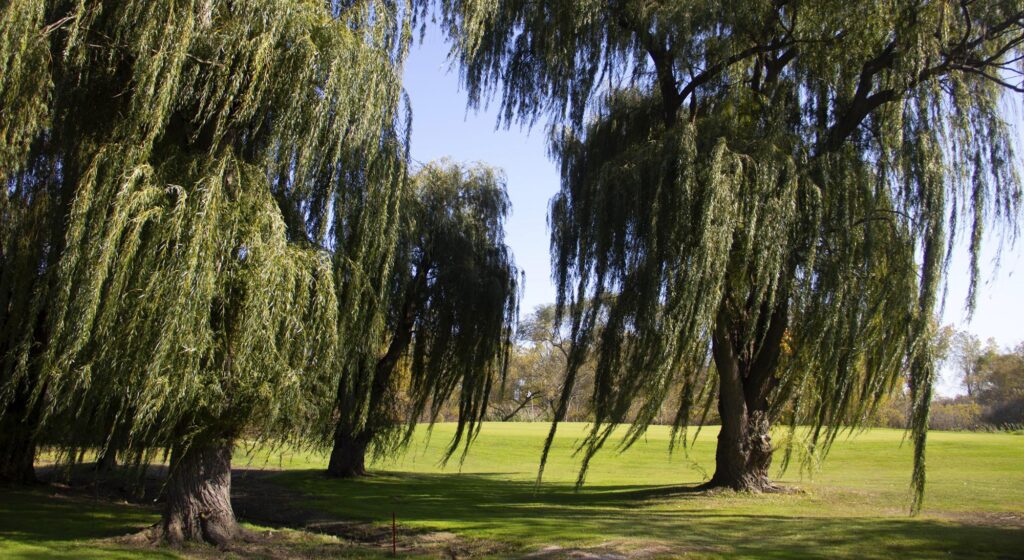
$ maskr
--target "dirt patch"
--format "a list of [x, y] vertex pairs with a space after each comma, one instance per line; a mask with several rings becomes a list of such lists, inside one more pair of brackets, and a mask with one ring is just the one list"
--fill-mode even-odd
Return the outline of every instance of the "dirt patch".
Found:
[[612, 541], [589, 547], [565, 547], [553, 545], [546, 546], [534, 552], [521, 556], [524, 558], [540, 560], [650, 560], [666, 558], [677, 558], [690, 554], [700, 552], [713, 552], [708, 549], [686, 549], [658, 542], [644, 541]]
[[163, 464], [137, 468], [119, 467], [109, 471], [100, 472], [95, 470], [91, 464], [85, 464], [69, 467], [59, 467], [54, 465], [36, 466], [37, 477], [52, 490], [56, 496], [88, 498], [110, 502], [152, 506], [160, 500], [166, 478], [167, 470]]
[[941, 519], [948, 520], [968, 525], [972, 525], [1005, 528], [1019, 528], [1024, 529], [1024, 512], [980, 512], [958, 513], [947, 513], [937, 515]]
[[[333, 558], [352, 556], [365, 557], [367, 551], [365, 547], [333, 536], [313, 534], [308, 532], [289, 530], [267, 530], [263, 531], [247, 531], [244, 537], [234, 542], [230, 546], [219, 548], [201, 545], [188, 545], [174, 549], [177, 553], [189, 558], [201, 559], [212, 558], [280, 559], [300, 559]], [[143, 551], [152, 550], [161, 546], [156, 539], [157, 532], [153, 529], [131, 535], [109, 539], [104, 541], [127, 549]]]
[[239, 518], [260, 525], [296, 529], [320, 535], [329, 535], [370, 547], [382, 552], [390, 552], [393, 544], [399, 554], [413, 554], [449, 558], [471, 558], [480, 556], [513, 554], [515, 548], [508, 544], [480, 539], [471, 539], [449, 532], [418, 529], [397, 524], [393, 542], [391, 525], [340, 519], [325, 514], [321, 511], [304, 506], [300, 501], [304, 498], [291, 490], [268, 479], [273, 471], [241, 469], [233, 472], [233, 506]]

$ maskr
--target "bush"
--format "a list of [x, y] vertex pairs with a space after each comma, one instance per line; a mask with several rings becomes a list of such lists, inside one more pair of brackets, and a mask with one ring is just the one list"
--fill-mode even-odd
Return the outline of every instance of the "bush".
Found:
[[1024, 397], [1018, 397], [1005, 400], [986, 407], [983, 416], [984, 423], [990, 424], [996, 427], [1012, 426], [1024, 424]]
[[982, 407], [973, 401], [963, 398], [955, 399], [941, 399], [932, 403], [929, 425], [930, 429], [948, 431], [978, 430], [985, 428], [982, 416]]
[[881, 427], [897, 429], [905, 429], [908, 425], [908, 420], [910, 404], [908, 398], [904, 395], [900, 394], [889, 398], [880, 404], [878, 408], [872, 416], [866, 423], [867, 426], [876, 427]]

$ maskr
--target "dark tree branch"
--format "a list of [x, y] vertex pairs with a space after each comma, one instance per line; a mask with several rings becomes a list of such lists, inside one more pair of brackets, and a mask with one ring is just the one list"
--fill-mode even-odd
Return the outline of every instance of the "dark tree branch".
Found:
[[677, 89], [677, 82], [675, 76], [675, 61], [674, 56], [666, 46], [664, 40], [659, 40], [649, 29], [629, 16], [621, 3], [615, 3], [612, 7], [617, 22], [624, 29], [633, 32], [653, 63], [657, 77], [659, 89], [663, 100], [664, 116], [667, 126], [671, 126], [675, 121], [678, 110], [681, 106], [684, 98]]
[[679, 90], [679, 82], [676, 78], [675, 57], [664, 41], [655, 36], [648, 28], [629, 16], [621, 4], [616, 2], [612, 7], [617, 21], [622, 28], [633, 33], [650, 58], [654, 67], [664, 108], [664, 116], [667, 126], [673, 126], [679, 109], [688, 98], [691, 100], [691, 113], [696, 113], [696, 103], [694, 97], [697, 90], [720, 76], [731, 67], [752, 57], [783, 51], [781, 55], [770, 60], [766, 77], [774, 81], [782, 71], [797, 55], [796, 45], [800, 43], [829, 43], [837, 40], [841, 37], [832, 37], [825, 40], [799, 41], [792, 38], [792, 33], [784, 25], [779, 11], [789, 3], [785, 0], [779, 0], [775, 6], [779, 25], [785, 32], [780, 38], [764, 43], [754, 45], [734, 54], [723, 61], [705, 68], [694, 76]]
[[536, 398], [540, 397], [544, 393], [538, 392], [529, 392], [526, 398], [522, 400], [514, 410], [507, 414], [503, 414], [501, 420], [503, 422], [507, 422], [511, 420], [525, 407]]
[[[1003, 66], [998, 62], [1002, 56], [1024, 43], [1024, 34], [1018, 30], [1024, 24], [1024, 14], [1016, 14], [995, 25], [990, 27], [973, 40], [961, 39], [958, 44], [943, 50], [943, 60], [923, 70], [905, 86], [899, 89], [890, 88], [874, 92], [876, 76], [893, 67], [899, 53], [895, 41], [891, 42], [875, 57], [865, 63], [859, 76], [857, 88], [852, 99], [828, 131], [816, 155], [821, 155], [838, 150], [867, 117], [884, 104], [902, 98], [905, 93], [928, 81], [948, 74], [955, 71], [973, 73], [1015, 91], [1024, 92], [1024, 86], [1015, 86], [986, 71], [992, 69], [997, 70]], [[1018, 32], [989, 56], [982, 58], [973, 55], [973, 50], [988, 42], [1003, 36], [1014, 29]], [[966, 11], [966, 3], [962, 3], [962, 9]]]

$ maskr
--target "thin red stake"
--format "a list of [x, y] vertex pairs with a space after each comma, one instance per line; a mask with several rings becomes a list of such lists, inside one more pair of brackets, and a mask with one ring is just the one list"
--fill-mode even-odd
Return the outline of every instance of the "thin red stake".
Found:
[[395, 512], [392, 512], [392, 538], [393, 536], [392, 543], [392, 550], [393, 556], [397, 556], [397, 542], [396, 521], [396, 517]]

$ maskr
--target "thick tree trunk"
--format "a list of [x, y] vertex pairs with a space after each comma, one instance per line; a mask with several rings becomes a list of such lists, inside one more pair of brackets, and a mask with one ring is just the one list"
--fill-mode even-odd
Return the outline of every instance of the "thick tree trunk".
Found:
[[340, 429], [336, 435], [327, 471], [329, 476], [340, 478], [352, 478], [366, 475], [366, 455], [369, 441], [368, 437], [354, 436]]
[[112, 449], [105, 450], [98, 455], [95, 467], [98, 472], [109, 472], [114, 470], [117, 466], [116, 452]]
[[34, 469], [34, 462], [36, 446], [30, 432], [22, 426], [17, 426], [10, 430], [5, 426], [0, 425], [0, 442], [0, 483], [29, 484], [37, 481]]
[[38, 413], [37, 407], [29, 410], [27, 391], [22, 385], [15, 395], [4, 416], [0, 416], [0, 482], [19, 484], [31, 484], [37, 481], [34, 469], [34, 460], [36, 453], [36, 443], [34, 435]]
[[714, 475], [707, 485], [711, 487], [726, 487], [741, 491], [762, 492], [775, 488], [769, 476], [773, 450], [770, 435], [770, 423], [766, 411], [749, 408], [743, 401], [724, 406], [720, 398], [719, 409], [722, 420], [722, 427], [719, 434], [716, 452], [716, 467]]
[[719, 393], [718, 408], [722, 423], [716, 450], [716, 471], [706, 487], [726, 487], [741, 491], [762, 492], [776, 489], [769, 476], [773, 450], [770, 436], [771, 420], [769, 408], [769, 395], [778, 382], [775, 374], [781, 350], [781, 343], [788, 320], [786, 305], [781, 305], [771, 313], [762, 326], [764, 336], [760, 341], [759, 350], [751, 355], [740, 352], [734, 340], [734, 333], [743, 328], [730, 321], [727, 313], [720, 313], [713, 337], [713, 356], [719, 379]]
[[773, 487], [769, 477], [772, 454], [770, 427], [766, 406], [759, 407], [756, 402], [748, 402], [745, 397], [744, 382], [738, 362], [720, 349], [716, 349], [715, 356], [720, 382], [719, 400], [718, 407], [722, 423], [716, 450], [716, 469], [708, 487], [728, 487], [736, 490], [758, 492], [766, 491]]
[[218, 443], [191, 447], [184, 451], [176, 449], [172, 453], [167, 490], [167, 502], [162, 522], [163, 536], [169, 543], [202, 542], [223, 546], [241, 536], [242, 532], [236, 520], [230, 500], [232, 443], [226, 441]]

